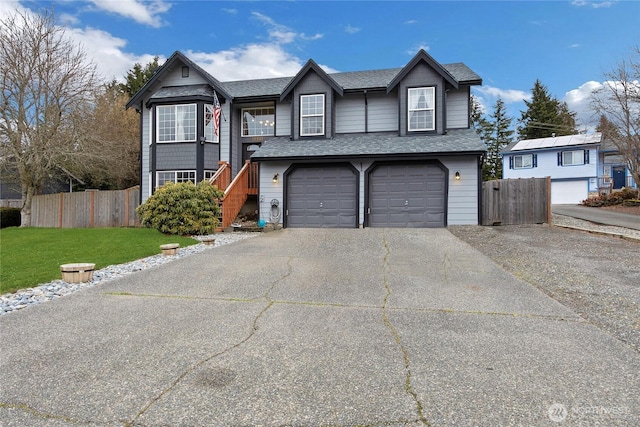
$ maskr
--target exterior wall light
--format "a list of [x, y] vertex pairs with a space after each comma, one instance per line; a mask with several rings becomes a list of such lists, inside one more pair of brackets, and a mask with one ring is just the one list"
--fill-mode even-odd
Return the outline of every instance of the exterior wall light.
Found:
[[461, 177], [460, 174], [460, 172], [458, 171], [456, 171], [454, 179], [457, 181], [459, 181]]
[[273, 177], [272, 181], [277, 184], [279, 181], [279, 175], [277, 172]]

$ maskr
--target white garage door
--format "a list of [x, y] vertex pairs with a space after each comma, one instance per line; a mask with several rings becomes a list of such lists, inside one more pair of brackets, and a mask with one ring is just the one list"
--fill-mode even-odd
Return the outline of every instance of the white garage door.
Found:
[[588, 197], [588, 180], [581, 180], [579, 181], [551, 181], [551, 204], [578, 204]]

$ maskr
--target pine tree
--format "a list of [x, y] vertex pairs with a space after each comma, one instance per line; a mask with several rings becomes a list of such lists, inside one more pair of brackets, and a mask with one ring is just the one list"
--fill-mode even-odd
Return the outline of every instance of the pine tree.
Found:
[[489, 119], [484, 121], [480, 135], [487, 148], [487, 155], [483, 167], [482, 173], [484, 181], [502, 178], [502, 160], [500, 152], [512, 142], [514, 132], [511, 128], [513, 118], [507, 116], [505, 105], [501, 98], [498, 98], [493, 108], [493, 112], [489, 115]]
[[527, 111], [521, 111], [521, 118], [518, 120], [521, 125], [518, 129], [519, 138], [522, 140], [549, 137], [554, 134], [558, 136], [576, 134], [575, 113], [571, 112], [565, 102], [561, 102], [557, 98], [550, 95], [547, 88], [537, 79], [532, 90], [532, 97], [531, 101], [524, 101], [527, 107]]
[[132, 69], [127, 72], [125, 83], [120, 85], [120, 89], [131, 97], [137, 93], [153, 76], [159, 65], [159, 57], [155, 55], [154, 59], [143, 67], [140, 63], [135, 63]]

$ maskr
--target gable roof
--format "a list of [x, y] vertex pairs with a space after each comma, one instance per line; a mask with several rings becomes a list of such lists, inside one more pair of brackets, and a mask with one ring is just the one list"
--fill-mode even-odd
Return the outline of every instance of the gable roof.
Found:
[[138, 105], [145, 95], [172, 70], [177, 63], [181, 63], [195, 70], [202, 75], [209, 85], [211, 85], [223, 98], [230, 99], [233, 97], [226, 91], [221, 83], [207, 72], [179, 51], [175, 51], [165, 62], [163, 65], [158, 68], [150, 80], [130, 99], [126, 105], [126, 108], [134, 107]]
[[455, 88], [458, 89], [458, 82], [445, 68], [422, 49], [420, 50], [413, 58], [395, 77], [387, 86], [387, 93], [391, 92], [417, 65], [423, 62], [433, 69]]
[[598, 132], [591, 134], [583, 134], [560, 136], [554, 136], [550, 137], [524, 140], [516, 141], [508, 145], [501, 153], [511, 152], [536, 150], [543, 149], [563, 148], [575, 146], [590, 145], [597, 145], [601, 143], [602, 139], [602, 134]]
[[343, 95], [343, 88], [320, 67], [316, 62], [311, 59], [309, 59], [305, 65], [287, 85], [283, 90], [280, 96], [281, 102], [305, 76], [311, 71], [313, 71], [319, 75], [323, 81], [324, 81], [341, 96]]

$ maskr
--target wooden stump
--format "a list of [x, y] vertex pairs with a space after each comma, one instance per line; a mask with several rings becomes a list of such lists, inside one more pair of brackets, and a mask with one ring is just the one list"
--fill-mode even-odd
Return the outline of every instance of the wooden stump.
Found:
[[73, 263], [71, 264], [64, 264], [60, 266], [61, 271], [62, 275], [62, 280], [68, 283], [81, 283], [91, 281], [95, 267], [95, 263]]
[[179, 243], [167, 243], [169, 244], [164, 244], [160, 246], [163, 255], [169, 256], [177, 254], [177, 251], [179, 247]]

